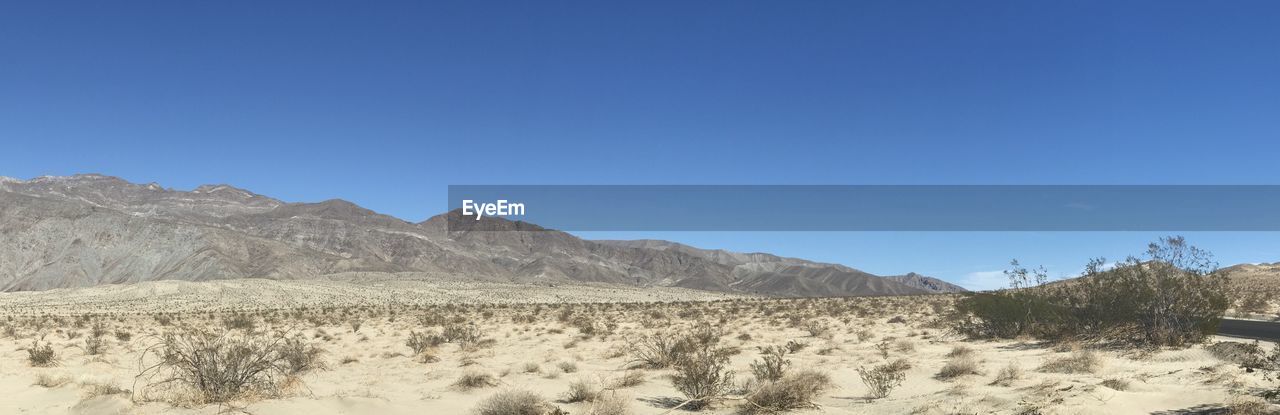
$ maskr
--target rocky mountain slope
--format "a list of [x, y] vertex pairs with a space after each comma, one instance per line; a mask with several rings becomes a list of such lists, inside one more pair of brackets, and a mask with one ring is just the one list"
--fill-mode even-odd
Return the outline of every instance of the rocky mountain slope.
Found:
[[[648, 249], [683, 253], [733, 267], [735, 276], [741, 281], [741, 286], [746, 287], [790, 285], [811, 283], [815, 279], [828, 281], [824, 284], [841, 284], [853, 282], [866, 285], [860, 289], [872, 291], [895, 289], [891, 287], [884, 287], [879, 280], [887, 280], [930, 292], [941, 293], [954, 293], [967, 291], [962, 287], [934, 278], [912, 273], [895, 276], [878, 276], [838, 264], [824, 263], [795, 258], [783, 257], [766, 253], [741, 253], [722, 250], [701, 249], [674, 242], [658, 240], [601, 240], [594, 242], [621, 247]], [[793, 287], [784, 291], [802, 295], [806, 290], [801, 287]], [[784, 275], [791, 278], [776, 278]], [[816, 288], [820, 291], [825, 288]]]
[[288, 203], [227, 185], [206, 185], [190, 191], [168, 189], [156, 184], [136, 184], [114, 177], [91, 174], [21, 180], [0, 177], [0, 291], [38, 290], [161, 280], [201, 281], [239, 278], [316, 279], [358, 272], [456, 275], [479, 280], [547, 283], [578, 281], [644, 286], [672, 286], [716, 291], [786, 296], [890, 295], [956, 291], [959, 287], [915, 274], [884, 278], [847, 267], [764, 254], [704, 250], [664, 241], [590, 241], [525, 223], [487, 218], [486, 228], [506, 228], [508, 232], [448, 232], [445, 214], [414, 224], [340, 200], [311, 203]]

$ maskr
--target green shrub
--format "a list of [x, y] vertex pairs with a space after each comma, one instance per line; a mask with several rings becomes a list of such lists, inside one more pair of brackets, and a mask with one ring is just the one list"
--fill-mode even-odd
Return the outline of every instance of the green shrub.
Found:
[[1229, 303], [1226, 294], [1226, 277], [1218, 271], [1210, 253], [1188, 245], [1182, 237], [1169, 237], [1150, 244], [1145, 258], [1131, 257], [1109, 268], [1103, 259], [1091, 261], [1084, 276], [1075, 280], [1048, 284], [1045, 270], [1029, 271], [1014, 261], [1012, 270], [1006, 272], [1011, 282], [1011, 289], [992, 293], [973, 293], [957, 303], [956, 330], [973, 337], [1011, 338], [1024, 335], [1050, 340], [1078, 339], [1096, 341], [1115, 341], [1141, 345], [1184, 346], [1202, 341], [1214, 333]]

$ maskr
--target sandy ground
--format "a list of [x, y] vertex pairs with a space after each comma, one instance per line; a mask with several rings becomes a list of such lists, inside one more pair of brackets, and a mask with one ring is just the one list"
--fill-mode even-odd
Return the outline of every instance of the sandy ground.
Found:
[[[0, 295], [0, 413], [147, 414], [465, 414], [494, 394], [512, 390], [529, 390], [571, 414], [592, 414], [592, 402], [563, 403], [571, 382], [584, 381], [597, 387], [615, 384], [629, 369], [643, 378], [641, 384], [611, 389], [626, 404], [624, 414], [694, 413], [669, 409], [685, 397], [671, 385], [672, 369], [634, 369], [632, 348], [647, 335], [691, 333], [701, 321], [721, 331], [718, 346], [735, 351], [729, 362], [739, 384], [752, 378], [751, 363], [761, 359], [761, 347], [794, 344], [788, 371], [815, 369], [830, 375], [833, 386], [812, 399], [817, 408], [795, 410], [790, 413], [952, 414], [987, 413], [1102, 414], [1196, 413], [1221, 408], [1246, 390], [1269, 385], [1261, 376], [1216, 358], [1202, 346], [1154, 351], [1096, 350], [1100, 365], [1086, 373], [1056, 373], [1041, 367], [1047, 362], [1077, 354], [1066, 347], [1023, 341], [966, 341], [934, 323], [952, 299], [944, 296], [804, 300], [722, 299], [714, 302], [680, 290], [635, 292], [599, 287], [577, 289], [519, 286], [387, 286], [360, 288], [343, 283], [275, 283], [249, 280], [208, 283], [157, 283], [95, 289]], [[138, 376], [158, 362], [163, 335], [195, 329], [231, 336], [296, 336], [323, 350], [319, 358], [327, 368], [303, 372], [275, 393], [250, 394], [222, 404], [190, 402], [193, 396], [156, 375]], [[439, 333], [444, 325], [475, 325], [485, 340], [475, 347], [446, 342], [425, 352], [436, 359], [424, 359], [405, 344], [411, 332]], [[873, 399], [856, 370], [901, 359], [909, 364], [904, 383], [883, 399]], [[976, 364], [976, 373], [943, 380], [938, 375], [961, 345]], [[57, 365], [33, 368], [26, 350], [41, 337], [57, 352]], [[493, 386], [465, 390], [453, 385], [467, 373], [492, 375]], [[105, 350], [89, 356], [84, 345], [97, 322], [104, 328]], [[235, 316], [218, 309], [279, 309], [245, 314], [254, 327], [230, 329]], [[700, 413], [729, 414], [741, 410], [741, 401], [724, 400]], [[1001, 371], [1013, 364], [1021, 374], [1003, 385], [994, 382]], [[451, 298], [459, 299], [455, 305], [434, 305]], [[316, 291], [302, 306], [305, 291]], [[200, 306], [212, 302], [226, 307]]]

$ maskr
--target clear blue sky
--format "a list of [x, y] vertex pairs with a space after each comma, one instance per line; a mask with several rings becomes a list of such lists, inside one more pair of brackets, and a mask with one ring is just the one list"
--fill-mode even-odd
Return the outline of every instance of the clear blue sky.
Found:
[[[0, 7], [0, 175], [18, 177], [96, 172], [186, 189], [205, 183], [228, 183], [293, 202], [341, 198], [409, 220], [420, 220], [444, 210], [447, 184], [1280, 184], [1280, 141], [1280, 2], [1116, 1], [580, 2], [74, 2], [13, 2]], [[916, 233], [706, 234], [586, 235], [594, 237], [664, 237], [710, 247], [771, 251], [838, 262], [880, 273], [920, 271], [963, 282], [971, 273], [999, 270], [1013, 256], [1069, 274], [1094, 255], [1116, 256], [1140, 250], [1148, 234]], [[1222, 262], [1280, 261], [1280, 237], [1257, 233], [1191, 235], [1191, 240], [1217, 252]]]

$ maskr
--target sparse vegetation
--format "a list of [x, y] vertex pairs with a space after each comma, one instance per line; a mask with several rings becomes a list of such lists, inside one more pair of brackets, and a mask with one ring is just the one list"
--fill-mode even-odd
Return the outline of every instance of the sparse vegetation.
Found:
[[477, 372], [466, 372], [453, 383], [453, 386], [461, 390], [468, 390], [495, 386], [499, 383], [493, 376], [487, 373]]
[[554, 409], [544, 398], [533, 392], [525, 390], [509, 390], [495, 393], [481, 402], [475, 409], [476, 415], [550, 415]]
[[1095, 352], [1088, 350], [1078, 350], [1073, 352], [1068, 356], [1047, 360], [1038, 370], [1045, 372], [1073, 374], [1086, 373], [1094, 373], [1099, 370], [1102, 364], [1102, 360]]
[[31, 366], [38, 367], [44, 367], [53, 366], [58, 364], [58, 357], [51, 344], [47, 342], [42, 343], [40, 340], [35, 340], [30, 347], [26, 349], [28, 356], [28, 362]]
[[198, 331], [191, 331], [179, 334], [167, 334], [160, 345], [161, 362], [145, 370], [143, 375], [149, 378], [161, 377], [155, 384], [175, 383], [185, 386], [195, 394], [193, 401], [200, 403], [226, 402], [246, 395], [271, 396], [278, 394], [282, 382], [298, 370], [319, 367], [313, 360], [316, 354], [313, 349], [291, 347], [289, 340], [280, 336], [216, 334]]
[[874, 367], [870, 369], [862, 368], [857, 369], [861, 379], [868, 389], [871, 398], [878, 399], [888, 397], [892, 391], [902, 384], [905, 380], [905, 374], [886, 364]]
[[[1125, 348], [1136, 343], [1047, 342], [966, 342], [947, 330], [950, 309], [960, 296], [739, 300], [712, 302], [636, 304], [423, 305], [419, 308], [319, 307], [273, 311], [231, 310], [219, 312], [124, 315], [0, 317], [4, 330], [13, 332], [14, 349], [54, 354], [53, 361], [79, 369], [90, 363], [116, 374], [96, 379], [64, 376], [68, 369], [37, 370], [28, 381], [54, 388], [78, 388], [84, 396], [128, 394], [133, 402], [159, 401], [178, 406], [198, 407], [207, 404], [231, 407], [290, 396], [282, 405], [309, 398], [315, 382], [332, 382], [333, 375], [306, 375], [325, 368], [326, 349], [336, 354], [330, 365], [342, 364], [340, 378], [374, 369], [390, 372], [387, 380], [412, 376], [423, 394], [422, 407], [435, 408], [433, 400], [466, 400], [476, 411], [518, 408], [552, 415], [560, 404], [573, 413], [608, 415], [630, 413], [637, 401], [651, 409], [757, 414], [814, 409], [840, 413], [844, 397], [865, 396], [868, 413], [895, 407], [927, 413], [979, 413], [1014, 410], [1012, 405], [984, 399], [994, 386], [1019, 399], [1017, 410], [1052, 410], [1048, 399], [1063, 399], [1073, 405], [1090, 396], [1105, 398], [1142, 383], [1142, 394], [1170, 385], [1168, 378], [1150, 382], [1150, 377], [1185, 377], [1204, 390], [1270, 395], [1259, 383], [1280, 367], [1280, 354], [1267, 354], [1257, 342], [1222, 342], [1203, 346], [1204, 352], [1174, 348]], [[1121, 359], [1171, 367], [1134, 374], [1098, 376], [1103, 359], [1097, 349]], [[116, 383], [126, 362], [141, 362], [147, 368], [129, 390]], [[906, 378], [920, 375], [950, 383], [942, 390], [922, 393]], [[485, 397], [502, 385], [528, 386], [536, 399], [516, 399], [501, 392]], [[855, 370], [864, 385], [841, 384], [826, 373]], [[653, 381], [638, 400], [626, 392], [648, 380]], [[356, 395], [386, 398], [377, 388], [352, 390]], [[37, 333], [49, 333], [52, 342], [30, 340]], [[1033, 365], [1035, 374], [1024, 373], [1017, 362]], [[1170, 375], [1181, 364], [1195, 368]], [[901, 317], [901, 323], [885, 323], [891, 317]], [[251, 330], [235, 321], [252, 321]], [[157, 316], [172, 320], [160, 326]], [[823, 391], [845, 389], [834, 396]], [[933, 379], [920, 379], [933, 389]], [[410, 362], [433, 363], [427, 368]]]
[[761, 358], [750, 365], [753, 374], [756, 380], [763, 382], [769, 382], [781, 379], [787, 367], [791, 365], [791, 361], [785, 358], [786, 352], [784, 348], [770, 346], [763, 349]]
[[600, 390], [593, 384], [585, 380], [579, 380], [571, 382], [563, 400], [568, 403], [585, 402], [595, 401], [600, 394]]
[[978, 367], [978, 362], [973, 358], [968, 355], [962, 355], [953, 358], [946, 363], [935, 377], [941, 380], [949, 380], [958, 377], [968, 375], [976, 375], [980, 374]]
[[821, 372], [810, 370], [801, 370], [774, 381], [763, 384], [759, 389], [750, 394], [741, 408], [742, 412], [750, 414], [763, 413], [775, 413], [807, 408], [814, 408], [819, 407], [812, 402], [819, 394], [831, 387], [832, 383], [830, 376]]
[[1053, 340], [1073, 339], [1095, 341], [1111, 341], [1145, 345], [1183, 346], [1201, 341], [1214, 332], [1229, 304], [1226, 295], [1227, 281], [1208, 252], [1188, 245], [1182, 237], [1168, 237], [1151, 244], [1144, 258], [1131, 257], [1113, 266], [1101, 259], [1091, 261], [1083, 277], [1066, 283], [1048, 284], [1047, 272], [1042, 269], [1030, 271], [1013, 261], [1013, 269], [1005, 273], [1010, 277], [1012, 290], [972, 294], [958, 303], [957, 330], [972, 336], [1012, 338], [1023, 334]]

